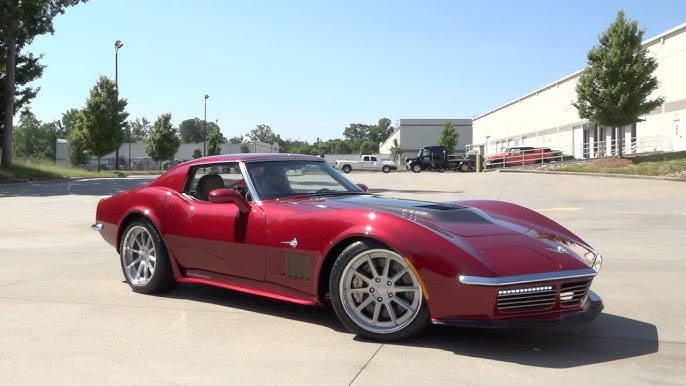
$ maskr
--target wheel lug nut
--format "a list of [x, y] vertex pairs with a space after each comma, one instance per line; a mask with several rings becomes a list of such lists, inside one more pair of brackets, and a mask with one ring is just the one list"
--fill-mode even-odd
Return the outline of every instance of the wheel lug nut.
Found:
[[390, 292], [388, 295], [389, 298], [392, 298], [393, 296], [392, 292], [391, 294]]
[[379, 302], [381, 302], [383, 299], [380, 297], [378, 297], [377, 300]]
[[381, 279], [377, 278], [374, 280], [378, 283], [381, 281], [379, 280]]
[[388, 281], [387, 284], [389, 286], [393, 285], [392, 284], [391, 281]]
[[372, 293], [376, 291], [375, 290], [373, 287], [368, 290]]

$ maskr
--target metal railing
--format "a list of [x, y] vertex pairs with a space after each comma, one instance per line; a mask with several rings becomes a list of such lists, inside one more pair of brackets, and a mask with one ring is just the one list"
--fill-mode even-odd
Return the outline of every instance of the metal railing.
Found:
[[647, 136], [645, 137], [635, 137], [621, 143], [617, 139], [609, 141], [596, 141], [573, 146], [565, 146], [553, 148], [542, 146], [530, 145], [533, 149], [523, 150], [500, 157], [494, 158], [493, 155], [485, 160], [485, 169], [493, 169], [503, 167], [522, 166], [564, 161], [583, 160], [616, 156], [620, 155], [620, 146], [622, 155], [629, 155], [659, 152], [672, 152], [672, 142], [670, 138], [662, 136]]

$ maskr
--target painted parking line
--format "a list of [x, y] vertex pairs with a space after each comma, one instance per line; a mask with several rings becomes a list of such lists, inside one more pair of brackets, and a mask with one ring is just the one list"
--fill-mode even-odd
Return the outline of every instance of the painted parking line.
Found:
[[554, 207], [552, 208], [541, 208], [535, 209], [533, 210], [540, 211], [578, 211], [584, 209], [580, 207]]

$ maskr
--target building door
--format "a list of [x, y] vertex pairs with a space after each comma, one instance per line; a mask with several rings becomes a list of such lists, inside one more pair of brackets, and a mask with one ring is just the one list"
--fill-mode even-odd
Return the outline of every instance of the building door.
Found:
[[679, 151], [683, 150], [683, 130], [680, 125], [680, 120], [674, 120], [673, 122], [673, 126], [674, 134], [672, 147], [673, 151]]
[[583, 126], [573, 127], [573, 154], [576, 159], [584, 158], [584, 131]]

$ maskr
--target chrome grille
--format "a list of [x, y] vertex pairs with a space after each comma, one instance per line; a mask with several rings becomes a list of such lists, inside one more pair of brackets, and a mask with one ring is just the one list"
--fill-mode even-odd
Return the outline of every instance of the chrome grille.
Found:
[[500, 312], [525, 311], [538, 310], [550, 308], [554, 305], [557, 297], [556, 288], [550, 285], [539, 286], [523, 288], [505, 289], [498, 291], [497, 305]]
[[591, 284], [591, 280], [585, 280], [585, 281], [566, 283], [562, 284], [560, 291], [560, 304], [563, 306], [575, 306], [580, 304], [586, 296]]

